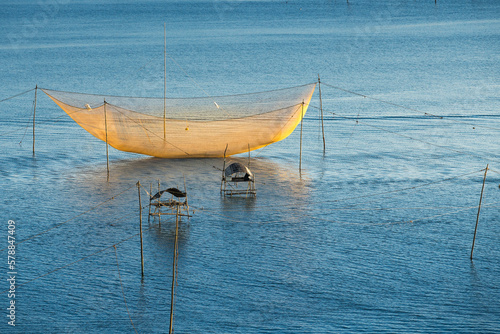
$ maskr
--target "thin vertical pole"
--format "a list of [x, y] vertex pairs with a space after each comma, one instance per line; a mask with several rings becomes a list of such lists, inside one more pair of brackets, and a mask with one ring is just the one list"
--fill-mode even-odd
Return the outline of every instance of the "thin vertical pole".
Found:
[[173, 267], [172, 279], [171, 296], [170, 322], [169, 330], [169, 334], [173, 333], [173, 320], [174, 298], [174, 292], [176, 280], [177, 261], [178, 245], [178, 223], [179, 211], [179, 207], [177, 204], [176, 221], [175, 233], [174, 244]]
[[249, 142], [248, 145], [248, 168], [250, 168], [251, 156]]
[[323, 113], [322, 102], [321, 87], [321, 83], [319, 73], [318, 75], [318, 79], [319, 97], [320, 103], [321, 121], [322, 130], [323, 144], [323, 151], [325, 154], [326, 148], [325, 136], [324, 129], [324, 122]]
[[139, 200], [139, 209], [140, 223], [139, 228], [140, 226], [140, 240], [141, 260], [141, 275], [144, 276], [144, 267], [143, 248], [143, 244], [142, 225], [142, 208], [140, 187], [141, 187], [139, 180], [137, 183], [137, 184]]
[[108, 142], [108, 133], [107, 122], [107, 118], [106, 105], [107, 103], [104, 99], [104, 107], [105, 125], [105, 133], [106, 149], [107, 167], [107, 179], [109, 182], [109, 161]]
[[149, 200], [149, 204], [148, 221], [148, 226], [150, 222], [151, 211], [152, 195], [152, 183], [150, 183], [150, 187]]
[[164, 142], [166, 139], [166, 23], [164, 23], [164, 122], [163, 126], [164, 134]]
[[183, 172], [184, 186], [184, 192], [186, 195], [185, 199], [185, 203], [187, 208], [187, 213], [188, 221], [190, 217], [189, 212], [189, 207], [188, 200], [187, 191], [185, 175]]
[[158, 211], [159, 223], [160, 228], [161, 226], [161, 202], [160, 185], [160, 181], [158, 178], [158, 192], [159, 196], [158, 201]]
[[[224, 185], [224, 191], [225, 189], [225, 172], [226, 158], [226, 154], [228, 146], [228, 144], [226, 144], [226, 146], [223, 157], [223, 165], [221, 181], [221, 187], [220, 191], [222, 195], [223, 189], [223, 183]], [[225, 196], [225, 191], [224, 194]]]
[[33, 156], [35, 156], [35, 117], [36, 113], [37, 95], [37, 86], [36, 84], [35, 91], [34, 107], [33, 116]]
[[302, 150], [302, 139], [303, 125], [304, 107], [304, 102], [303, 100], [301, 107], [301, 121], [300, 138], [300, 144], [299, 161], [299, 173], [301, 173], [301, 168]]
[[473, 253], [478, 224], [479, 217], [481, 206], [484, 189], [486, 177], [489, 165], [490, 164], [487, 164], [484, 175], [483, 180], [482, 188], [481, 192], [480, 199], [478, 207], [478, 211], [477, 215], [475, 228], [472, 246], [471, 251], [471, 255], [470, 257], [472, 262], [473, 257]]

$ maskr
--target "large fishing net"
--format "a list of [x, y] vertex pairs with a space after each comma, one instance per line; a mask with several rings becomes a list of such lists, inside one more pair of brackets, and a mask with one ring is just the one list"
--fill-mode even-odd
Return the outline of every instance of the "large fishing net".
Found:
[[222, 157], [227, 146], [226, 156], [257, 149], [281, 140], [290, 135], [303, 118], [315, 88], [315, 83], [289, 88], [257, 93], [212, 97], [172, 99], [112, 96], [76, 93], [41, 89], [76, 122], [89, 133], [119, 150], [166, 158], [217, 157]]

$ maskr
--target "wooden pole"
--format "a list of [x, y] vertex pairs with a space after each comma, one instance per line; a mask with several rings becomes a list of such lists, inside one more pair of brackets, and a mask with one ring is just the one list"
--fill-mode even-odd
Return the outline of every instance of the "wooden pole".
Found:
[[160, 181], [158, 178], [158, 192], [159, 196], [158, 201], [158, 211], [159, 223], [160, 228], [161, 226], [161, 195], [159, 194], [160, 192]]
[[174, 241], [173, 267], [172, 279], [171, 296], [170, 322], [169, 330], [169, 334], [173, 333], [173, 322], [174, 300], [174, 292], [176, 280], [177, 261], [178, 245], [178, 227], [179, 209], [179, 205], [177, 205], [176, 218], [175, 236]]
[[35, 156], [35, 117], [36, 113], [37, 95], [37, 86], [36, 84], [35, 91], [34, 107], [33, 116], [33, 156]]
[[141, 260], [141, 273], [143, 277], [144, 275], [144, 265], [143, 248], [143, 244], [142, 225], [142, 208], [140, 187], [141, 187], [139, 180], [137, 183], [139, 202], [139, 210], [140, 226], [139, 224], [140, 232], [140, 240]]
[[[226, 146], [223, 157], [223, 165], [221, 181], [221, 187], [220, 191], [222, 195], [223, 191], [223, 184], [224, 186], [224, 191], [225, 189], [225, 170], [226, 158], [226, 154], [228, 146], [228, 144], [226, 144]], [[225, 196], [225, 193], [224, 194]]]
[[151, 208], [152, 198], [151, 200], [152, 196], [152, 183], [150, 183], [150, 188], [149, 199], [149, 203], [148, 220], [148, 225], [150, 224]]
[[490, 164], [487, 164], [484, 175], [483, 180], [482, 188], [479, 202], [475, 228], [472, 246], [471, 250], [471, 254], [470, 258], [472, 262], [473, 256], [473, 252], [475, 244], [475, 240], [477, 231], [479, 217], [481, 206], [484, 189], [486, 177], [489, 165]]
[[301, 122], [300, 135], [300, 139], [299, 156], [299, 174], [301, 174], [301, 166], [302, 148], [302, 142], [303, 124], [303, 108], [304, 102], [302, 102], [301, 109]]
[[323, 146], [323, 151], [325, 154], [326, 150], [326, 145], [324, 129], [324, 121], [322, 103], [321, 86], [320, 77], [318, 73], [318, 79], [319, 97], [320, 103], [321, 121], [322, 130]]
[[107, 122], [107, 118], [106, 105], [107, 103], [104, 99], [104, 107], [105, 125], [105, 130], [106, 148], [107, 167], [107, 179], [109, 182], [109, 161], [108, 142], [108, 133]]
[[163, 126], [164, 134], [164, 141], [166, 141], [166, 23], [164, 23], [164, 122]]
[[188, 200], [187, 191], [185, 175], [183, 172], [184, 186], [184, 193], [186, 194], [185, 201], [187, 209], [187, 213], [188, 221], [190, 217], [189, 212], [189, 207]]

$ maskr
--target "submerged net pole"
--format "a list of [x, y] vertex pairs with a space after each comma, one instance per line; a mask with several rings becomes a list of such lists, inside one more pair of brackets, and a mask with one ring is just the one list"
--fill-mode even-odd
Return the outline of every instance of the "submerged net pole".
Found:
[[319, 73], [318, 75], [318, 79], [319, 97], [320, 106], [321, 122], [322, 129], [323, 147], [323, 153], [325, 153], [326, 149], [325, 135], [324, 130], [324, 122], [323, 113], [322, 102], [321, 87], [321, 83]]
[[152, 198], [151, 200], [152, 196], [152, 183], [150, 183], [150, 188], [149, 199], [149, 203], [148, 220], [148, 225], [150, 224], [151, 208]]
[[185, 203], [187, 208], [187, 213], [188, 221], [190, 217], [189, 212], [189, 207], [187, 194], [187, 190], [186, 183], [185, 175], [183, 172], [184, 186], [184, 192], [186, 195]]
[[470, 258], [472, 262], [473, 257], [473, 253], [478, 224], [479, 217], [481, 206], [484, 189], [486, 177], [489, 165], [490, 164], [487, 164], [484, 175], [483, 180], [482, 188], [479, 202], [475, 228], [472, 246], [471, 250], [471, 254]]
[[164, 23], [164, 118], [163, 130], [164, 134], [164, 142], [166, 139], [166, 23]]
[[174, 243], [173, 267], [172, 279], [171, 296], [170, 320], [169, 333], [169, 334], [173, 333], [173, 321], [174, 299], [174, 293], [176, 278], [177, 257], [178, 247], [178, 232], [179, 210], [179, 205], [177, 205], [176, 218], [175, 234]]
[[[223, 157], [223, 168], [222, 170], [221, 185], [220, 191], [221, 195], [223, 191], [223, 183], [225, 186], [225, 172], [226, 158], [226, 154], [228, 146], [228, 144], [226, 144], [226, 146]], [[225, 191], [225, 187], [224, 185], [224, 189]]]
[[33, 116], [33, 156], [35, 156], [35, 117], [36, 113], [37, 95], [37, 86], [36, 84], [35, 91], [34, 105]]
[[139, 180], [136, 185], [137, 185], [138, 190], [139, 206], [139, 214], [140, 222], [139, 226], [140, 232], [140, 240], [141, 260], [141, 275], [144, 276], [144, 267], [143, 248], [143, 244], [142, 225], [142, 209], [141, 196], [140, 189], [141, 185]]
[[161, 202], [160, 187], [160, 181], [158, 178], [158, 193], [160, 196], [160, 198], [158, 198], [158, 211], [159, 223], [160, 228], [161, 226], [161, 206], [162, 206]]
[[107, 179], [109, 182], [109, 160], [108, 143], [108, 139], [107, 122], [107, 118], [106, 105], [107, 103], [105, 99], [104, 101], [104, 108], [105, 126], [105, 134], [106, 150], [107, 168]]
[[300, 141], [299, 158], [299, 173], [301, 173], [301, 168], [302, 150], [302, 140], [303, 126], [304, 108], [304, 101], [302, 101], [301, 110], [301, 120], [300, 137]]

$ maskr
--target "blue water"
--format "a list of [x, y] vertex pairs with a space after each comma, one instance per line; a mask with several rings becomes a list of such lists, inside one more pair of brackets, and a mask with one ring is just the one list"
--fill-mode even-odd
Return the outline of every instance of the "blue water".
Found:
[[[180, 224], [178, 273], [174, 330], [179, 333], [308, 333], [407, 332], [492, 333], [500, 331], [500, 142], [497, 137], [500, 131], [500, 2], [495, 0], [411, 1], [326, 0], [314, 1], [97, 1], [45, 0], [38, 1], [3, 1], [0, 14], [0, 100], [36, 87], [91, 93], [159, 97], [163, 96], [163, 23], [167, 28], [167, 95], [179, 97], [234, 94], [294, 86], [315, 81], [321, 76], [327, 152], [323, 153], [319, 115], [319, 90], [314, 96], [304, 122], [302, 171], [299, 175], [299, 128], [288, 139], [253, 153], [250, 166], [256, 176], [256, 199], [224, 199], [219, 196], [221, 161], [217, 159], [181, 160], [155, 159], [110, 149], [110, 180], [106, 180], [106, 146], [79, 127], [39, 90], [36, 117], [36, 156], [32, 157], [32, 110], [34, 91], [0, 103], [1, 264], [0, 333], [134, 333], [134, 326], [138, 333], [168, 333], [174, 228], [172, 220], [144, 222], [145, 277], [141, 280], [137, 180], [148, 190], [151, 184], [182, 188], [185, 181], [194, 216]], [[16, 221], [16, 327], [8, 326], [7, 240], [9, 219]], [[489, 166], [472, 263], [470, 253], [485, 165]], [[402, 108], [333, 88], [338, 87], [406, 107]], [[247, 163], [246, 154], [233, 159]], [[146, 205], [146, 193], [142, 190], [142, 205]]]

